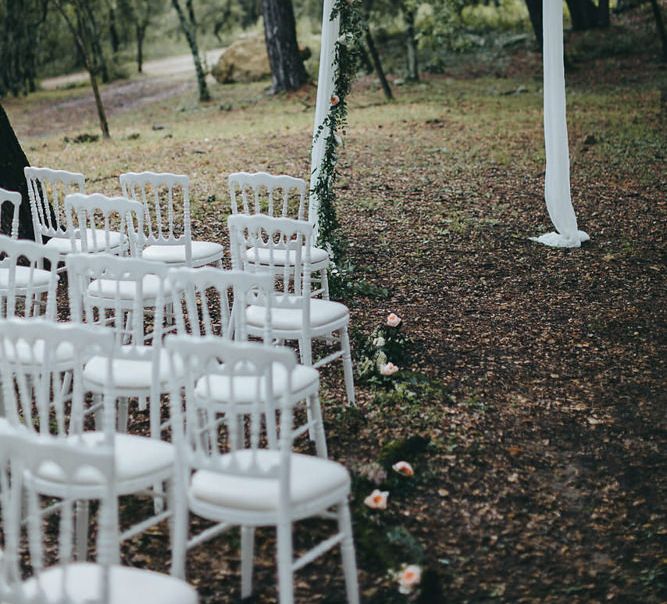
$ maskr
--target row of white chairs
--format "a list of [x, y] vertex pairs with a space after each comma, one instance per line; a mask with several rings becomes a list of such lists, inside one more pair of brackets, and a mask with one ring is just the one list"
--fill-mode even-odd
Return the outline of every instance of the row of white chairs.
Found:
[[[315, 368], [342, 356], [349, 402], [355, 402], [347, 327], [350, 314], [342, 304], [313, 298], [310, 283], [313, 267], [312, 225], [305, 221], [241, 215], [229, 218], [233, 272], [216, 269], [168, 269], [170, 265], [138, 258], [115, 258], [106, 254], [68, 254], [65, 261], [69, 279], [71, 318], [81, 323], [112, 325], [115, 344], [111, 362], [108, 354], [88, 355], [81, 366], [81, 382], [85, 391], [106, 400], [105, 392], [113, 399], [113, 419], [106, 422], [122, 431], [127, 428], [128, 399], [137, 398], [140, 408], [148, 402], [154, 455], [146, 456], [153, 461], [165, 456], [161, 434], [168, 425], [176, 438], [174, 421], [189, 429], [187, 397], [181, 415], [172, 402], [179, 398], [170, 381], [184, 365], [184, 359], [175, 361], [162, 334], [175, 329], [185, 350], [190, 336], [196, 349], [207, 339], [212, 344], [227, 344], [254, 336], [264, 340], [262, 351], [293, 353], [265, 345], [297, 339], [303, 365], [274, 363], [270, 380], [257, 387], [264, 412], [268, 403], [267, 384], [288, 401], [290, 417], [293, 406], [305, 399], [309, 421], [290, 433], [292, 438], [308, 432], [315, 442], [320, 461], [326, 461], [326, 444], [319, 405], [319, 377]], [[54, 319], [59, 252], [46, 246], [4, 238], [0, 238], [0, 316], [13, 316], [20, 313], [29, 318], [42, 314]], [[350, 601], [356, 601], [356, 573], [351, 552], [348, 504], [338, 509], [339, 533], [298, 561], [287, 564], [285, 517], [279, 517], [279, 566], [281, 602], [291, 602], [292, 583], [286, 577], [327, 549], [342, 544]], [[228, 420], [229, 399], [235, 400], [246, 412], [235, 411], [236, 421], [252, 407], [254, 373], [235, 380], [222, 370], [194, 381], [191, 399], [206, 398]], [[177, 496], [165, 510], [163, 483], [174, 484], [174, 474], [167, 476], [159, 464], [140, 480], [130, 479], [132, 487], [151, 494], [156, 500], [155, 515], [122, 532], [121, 541], [167, 518], [178, 508]], [[50, 378], [51, 408], [68, 403], [74, 410], [76, 370], [62, 346], [55, 346], [57, 381]], [[200, 503], [189, 507], [209, 519], [218, 520], [220, 525], [193, 539], [176, 539], [174, 571], [180, 575], [186, 546], [193, 546], [225, 529], [229, 524]], [[242, 524], [242, 592], [248, 596], [251, 586], [253, 518]], [[313, 364], [311, 339], [330, 336], [334, 331], [340, 332], [341, 349]], [[28, 363], [19, 346], [12, 361], [43, 372], [47, 344], [29, 349]], [[272, 451], [279, 442], [275, 411], [278, 407], [272, 404], [273, 412], [262, 414], [268, 446]], [[87, 524], [87, 504], [80, 500], [76, 513], [78, 554], [84, 557], [86, 540], [79, 533]], [[317, 458], [302, 457], [304, 485], [319, 484], [312, 476], [325, 472], [312, 465]], [[166, 424], [163, 420], [159, 396], [171, 393], [172, 411]], [[193, 469], [184, 473], [183, 489], [193, 488], [197, 472]], [[219, 418], [205, 430], [198, 429], [198, 436], [208, 433], [210, 449]], [[129, 451], [137, 441], [123, 433], [117, 437]], [[99, 416], [106, 407], [99, 400], [87, 409]], [[253, 478], [254, 460], [249, 472], [235, 468], [239, 477]], [[108, 225], [104, 224], [105, 250], [111, 252]], [[125, 236], [132, 254], [132, 228], [127, 228]], [[217, 291], [217, 306], [209, 305], [211, 290]], [[140, 212], [125, 223], [140, 225]], [[23, 287], [17, 287], [17, 274], [23, 273]], [[36, 383], [34, 374], [25, 383]], [[15, 413], [15, 424], [24, 414]], [[176, 315], [172, 326], [168, 314]], [[260, 434], [255, 427], [249, 433]]]

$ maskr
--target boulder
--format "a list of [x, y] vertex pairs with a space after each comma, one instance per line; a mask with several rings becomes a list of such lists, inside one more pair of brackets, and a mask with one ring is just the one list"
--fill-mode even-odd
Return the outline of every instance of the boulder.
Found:
[[217, 63], [213, 68], [211, 73], [219, 83], [246, 82], [253, 82], [271, 77], [271, 71], [264, 37], [260, 35], [253, 35], [244, 37], [236, 41], [223, 51]]

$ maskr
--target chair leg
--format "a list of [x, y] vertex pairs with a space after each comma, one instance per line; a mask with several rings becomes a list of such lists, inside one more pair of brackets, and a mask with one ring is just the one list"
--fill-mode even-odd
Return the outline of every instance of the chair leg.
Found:
[[171, 565], [171, 575], [183, 580], [185, 580], [186, 574], [186, 563], [189, 520], [189, 514], [186, 493], [186, 486], [180, 478], [177, 476], [168, 483], [169, 495], [169, 503], [172, 513], [170, 520], [170, 537], [172, 554]]
[[129, 399], [126, 397], [120, 397], [118, 400], [118, 411], [117, 428], [118, 432], [123, 433], [127, 433], [128, 427], [128, 419]]
[[299, 347], [300, 359], [302, 364], [308, 366], [312, 366], [313, 363], [312, 358], [312, 341], [308, 338], [301, 338], [299, 341]]
[[347, 324], [341, 331], [341, 345], [343, 353], [342, 357], [346, 392], [349, 405], [354, 406], [356, 403], [354, 384], [353, 368], [352, 364], [350, 343]]
[[[161, 436], [160, 423], [161, 425], [160, 408], [160, 402], [159, 397], [151, 397], [149, 400], [149, 412], [150, 434], [151, 438], [159, 440]], [[154, 509], [156, 514], [162, 513], [164, 510], [164, 497], [160, 496], [154, 498]], [[162, 483], [155, 483], [153, 487], [154, 492], [159, 495], [164, 495], [164, 490]]]
[[346, 500], [338, 506], [338, 515], [339, 531], [343, 533], [344, 537], [341, 543], [341, 552], [346, 588], [347, 600], [348, 604], [359, 604], [359, 597], [358, 580], [351, 519], [348, 501]]
[[320, 400], [319, 393], [310, 397], [308, 403], [309, 414], [313, 419], [312, 431], [313, 435], [310, 439], [315, 441], [316, 450], [317, 456], [327, 460], [328, 455], [326, 439], [323, 422]]
[[293, 571], [292, 532], [292, 527], [290, 522], [284, 522], [277, 526], [278, 579], [279, 595], [279, 604], [293, 604], [294, 600]]
[[250, 597], [252, 594], [253, 561], [254, 557], [254, 545], [255, 527], [241, 526], [241, 599]]
[[87, 557], [88, 541], [89, 515], [89, 502], [85, 500], [80, 500], [76, 502], [75, 521], [75, 525], [76, 559], [79, 561], [85, 561]]
[[324, 267], [321, 271], [321, 284], [323, 292], [322, 293], [322, 299], [326, 300], [330, 299], [329, 289], [328, 276], [328, 269]]

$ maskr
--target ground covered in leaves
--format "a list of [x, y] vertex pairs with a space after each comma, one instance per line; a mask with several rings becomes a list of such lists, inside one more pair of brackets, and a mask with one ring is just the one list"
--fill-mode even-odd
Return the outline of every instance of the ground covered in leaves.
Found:
[[[664, 69], [643, 53], [589, 59], [582, 53], [567, 76], [573, 198], [581, 228], [591, 234], [591, 242], [576, 250], [548, 249], [527, 239], [550, 229], [542, 197], [544, 158], [541, 128], [540, 56], [521, 50], [472, 78], [456, 71], [397, 89], [397, 102], [385, 104], [371, 81], [361, 79], [352, 97], [350, 123], [341, 152], [338, 210], [352, 266], [344, 301], [350, 306], [357, 352], [392, 310], [403, 318], [401, 332], [410, 340], [397, 375], [376, 385], [358, 383], [358, 409], [345, 408], [341, 372], [335, 367], [324, 375], [324, 410], [331, 457], [348, 465], [355, 477], [353, 508], [363, 600], [376, 603], [405, 601], [389, 571], [417, 561], [426, 571], [421, 602], [572, 602], [609, 601], [655, 603], [667, 600], [665, 408], [665, 150]], [[89, 126], [72, 118], [57, 132], [35, 133], [44, 99], [7, 104], [32, 163], [85, 172], [91, 189], [117, 193], [117, 174], [126, 170], [153, 169], [187, 173], [193, 178], [195, 236], [225, 241], [226, 174], [243, 168], [306, 176], [314, 89], [289, 97], [267, 98], [261, 85], [215, 88], [216, 103], [197, 107], [192, 90], [123, 111], [121, 103], [112, 116], [113, 141], [73, 145], [71, 138]], [[210, 604], [239, 600], [238, 538], [235, 534], [190, 552], [188, 578]], [[333, 552], [297, 575], [298, 602], [343, 602], [344, 594], [338, 555]], [[124, 552], [127, 564], [166, 570], [169, 562], [166, 528], [138, 537]], [[256, 602], [275, 602], [272, 532], [260, 530]], [[390, 492], [386, 511], [368, 511], [362, 501], [376, 486]], [[297, 546], [303, 549], [324, 532], [322, 522], [309, 522], [297, 532]], [[386, 469], [399, 457], [414, 464], [416, 477], [406, 480]], [[136, 411], [133, 428], [145, 429], [148, 420]], [[137, 514], [146, 506], [127, 503], [125, 515]]]

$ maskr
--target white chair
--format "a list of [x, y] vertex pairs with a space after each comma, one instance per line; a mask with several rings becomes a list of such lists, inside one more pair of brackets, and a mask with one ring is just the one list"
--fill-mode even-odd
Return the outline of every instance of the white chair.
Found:
[[[13, 429], [0, 419], [0, 504], [2, 508], [2, 532], [4, 551], [0, 550], [0, 600], [5, 604], [196, 604], [198, 600], [195, 590], [184, 582], [173, 577], [146, 570], [117, 565], [116, 499], [114, 489], [116, 472], [113, 442], [101, 442], [93, 445], [84, 439], [62, 439], [35, 435], [25, 430]], [[98, 514], [97, 557], [96, 563], [75, 560], [73, 511], [82, 475], [100, 484], [100, 506]], [[58, 473], [62, 482], [57, 539], [47, 538], [39, 505], [39, 494], [31, 478], [46, 473]], [[24, 529], [27, 534], [26, 542], [20, 538]], [[55, 555], [55, 562], [45, 564]], [[26, 566], [30, 568], [30, 574], [26, 577]]]
[[215, 263], [221, 268], [224, 251], [223, 245], [213, 242], [192, 240], [189, 189], [189, 180], [187, 176], [168, 173], [138, 172], [120, 174], [120, 183], [124, 196], [142, 203], [145, 212], [146, 246], [143, 252], [144, 259], [164, 262], [172, 266], [180, 266], [197, 267]]
[[[228, 219], [233, 268], [254, 272], [267, 269], [277, 277], [278, 285], [273, 297], [270, 316], [273, 335], [279, 340], [298, 340], [302, 364], [317, 368], [342, 357], [347, 398], [350, 405], [355, 403], [355, 396], [350, 344], [348, 331], [349, 313], [347, 307], [340, 303], [311, 297], [310, 277], [313, 268], [311, 258], [313, 225], [304, 221], [263, 216], [230, 215]], [[333, 332], [339, 332], [340, 349], [313, 363], [312, 340], [318, 338], [332, 339]], [[254, 304], [245, 309], [249, 335], [258, 335], [264, 329], [266, 310], [262, 305]], [[247, 260], [248, 256], [264, 256], [265, 262], [261, 266]], [[275, 258], [290, 257], [290, 264], [279, 264]]]
[[[273, 175], [263, 172], [253, 173], [239, 172], [228, 175], [228, 184], [232, 214], [238, 213], [247, 215], [262, 214], [274, 217], [303, 219], [313, 224], [317, 223], [317, 216], [312, 216], [309, 204], [306, 212], [306, 197], [308, 190], [305, 180], [284, 175]], [[313, 245], [311, 252], [312, 272], [320, 275], [321, 287], [310, 294], [315, 297], [321, 294], [324, 299], [329, 299], [328, 273], [329, 256], [326, 250]], [[259, 257], [248, 256], [247, 261], [266, 266], [267, 260], [263, 251], [259, 250]], [[276, 251], [274, 262], [278, 267], [294, 260]]]
[[24, 173], [27, 183], [35, 238], [35, 242], [44, 243], [44, 238], [50, 238], [46, 245], [59, 251], [62, 256], [66, 255], [71, 249], [70, 239], [72, 234], [68, 229], [64, 199], [69, 193], [85, 193], [85, 180], [83, 174], [45, 168], [31, 167], [24, 167]]
[[[172, 367], [182, 369], [182, 379], [174, 378], [171, 399], [178, 464], [177, 479], [185, 482], [178, 490], [174, 510], [173, 573], [183, 578], [186, 550], [235, 525], [241, 526], [241, 597], [251, 596], [255, 526], [275, 526], [277, 530], [277, 549], [279, 600], [281, 604], [294, 603], [293, 573], [338, 544], [341, 548], [348, 602], [357, 604], [359, 600], [352, 528], [348, 503], [350, 476], [342, 465], [321, 458], [293, 453], [293, 400], [290, 396], [292, 375], [296, 367], [295, 353], [289, 349], [267, 347], [261, 344], [230, 342], [213, 337], [168, 336], [165, 341]], [[339, 531], [295, 560], [291, 532], [295, 522], [327, 513], [330, 508], [335, 508]], [[187, 510], [218, 524], [188, 540]], [[229, 395], [222, 406], [213, 393], [215, 376], [229, 382]], [[273, 375], [278, 367], [286, 377], [286, 389], [275, 393]], [[280, 432], [272, 434], [265, 419], [280, 410]], [[267, 440], [261, 438], [263, 423], [269, 431]], [[187, 506], [182, 499], [187, 493]]]
[[[25, 427], [34, 433], [55, 435], [74, 442], [83, 440], [91, 445], [105, 441], [114, 440], [116, 467], [114, 492], [117, 497], [135, 494], [163, 499], [162, 493], [154, 489], [152, 485], [171, 484], [174, 474], [174, 450], [172, 444], [147, 437], [115, 433], [115, 393], [113, 383], [109, 380], [100, 395], [88, 401], [84, 367], [91, 358], [103, 358], [107, 375], [112, 375], [115, 347], [114, 332], [107, 328], [69, 323], [57, 323], [40, 319], [25, 320], [13, 319], [0, 321], [0, 374], [3, 388], [6, 417], [12, 425]], [[43, 496], [61, 498], [67, 488], [79, 503], [77, 515], [77, 555], [81, 560], [87, 555], [88, 501], [103, 499], [107, 485], [85, 474], [77, 475], [76, 484], [68, 485], [57, 470], [46, 467], [32, 478], [33, 488]], [[172, 514], [170, 509], [138, 522], [119, 535], [122, 542], [167, 519]], [[69, 359], [68, 368], [73, 373], [71, 394], [68, 402], [62, 389], [57, 387], [61, 380], [61, 361], [63, 357]], [[92, 413], [96, 415], [100, 430], [88, 430]]]
[[[184, 268], [170, 270], [167, 280], [168, 288], [171, 292], [175, 314], [177, 333], [181, 335], [214, 336], [230, 340], [247, 341], [247, 331], [245, 310], [248, 305], [261, 304], [266, 310], [262, 339], [265, 344], [272, 345], [273, 339], [270, 318], [270, 307], [273, 290], [273, 278], [271, 274], [251, 273], [240, 271], [223, 271], [210, 267], [199, 269]], [[298, 429], [299, 435], [308, 432], [315, 443], [317, 454], [324, 458], [328, 456], [319, 396], [319, 372], [312, 367], [297, 365], [291, 377], [292, 391], [288, 394], [293, 402], [305, 401], [309, 420]], [[220, 376], [214, 376], [211, 383], [213, 389], [211, 395], [222, 405], [229, 395], [229, 382]], [[273, 374], [275, 391], [284, 392], [286, 385], [286, 377], [278, 366]]]
[[[11, 219], [8, 221], [9, 225], [9, 229], [6, 229], [6, 234], [10, 236], [13, 240], [18, 238], [19, 220], [19, 214], [22, 198], [21, 193], [0, 188], [0, 222], [5, 223], [2, 219], [4, 212], [11, 215]], [[9, 206], [10, 212], [6, 212], [5, 208]]]
[[100, 356], [93, 357], [86, 364], [83, 374], [86, 389], [99, 394], [112, 382], [114, 395], [119, 401], [118, 429], [123, 432], [127, 431], [129, 399], [138, 398], [139, 410], [145, 410], [148, 400], [151, 436], [158, 440], [167, 424], [162, 424], [160, 414], [160, 395], [168, 390], [168, 366], [165, 352], [161, 349], [165, 306], [165, 280], [169, 269], [165, 264], [136, 258], [117, 257], [107, 254], [70, 254], [66, 260], [70, 291], [70, 315], [72, 320], [90, 325], [105, 325], [114, 328], [116, 348], [112, 365], [113, 375], [108, 374], [106, 359]]
[[[0, 318], [23, 315], [27, 318], [38, 316], [55, 319], [57, 310], [57, 289], [58, 279], [57, 268], [60, 257], [56, 250], [28, 240], [15, 240], [0, 234]], [[40, 268], [48, 263], [48, 269]]]
[[68, 253], [99, 253], [103, 252], [118, 255], [140, 256], [144, 245], [143, 232], [143, 207], [138, 202], [122, 197], [110, 197], [100, 194], [70, 194], [65, 199], [65, 206], [67, 222], [67, 229], [70, 235], [70, 248]]

